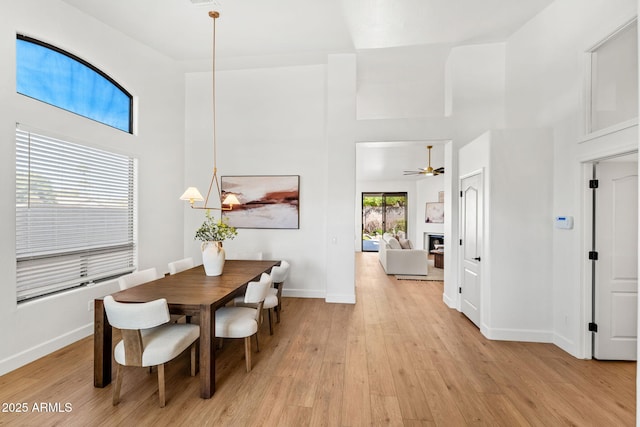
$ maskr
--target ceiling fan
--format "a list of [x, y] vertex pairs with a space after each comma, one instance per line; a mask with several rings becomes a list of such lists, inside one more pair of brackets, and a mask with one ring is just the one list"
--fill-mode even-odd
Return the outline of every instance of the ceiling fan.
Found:
[[440, 167], [435, 169], [431, 167], [431, 149], [434, 147], [430, 145], [427, 146], [428, 152], [428, 168], [420, 169], [412, 171], [404, 171], [404, 175], [418, 175], [433, 176], [441, 174], [444, 174], [444, 167]]

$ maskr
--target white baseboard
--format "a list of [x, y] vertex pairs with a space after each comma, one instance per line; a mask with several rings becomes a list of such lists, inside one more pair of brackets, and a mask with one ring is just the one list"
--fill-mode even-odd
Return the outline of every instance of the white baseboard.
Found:
[[488, 328], [484, 324], [481, 329], [482, 333], [488, 338], [493, 340], [512, 341], [547, 343], [552, 343], [554, 336], [553, 332], [549, 331], [536, 330], [514, 329]]
[[351, 295], [341, 294], [328, 294], [324, 291], [319, 290], [299, 289], [295, 289], [287, 288], [283, 290], [283, 297], [307, 298], [311, 298], [324, 299], [327, 303], [331, 303], [356, 304], [355, 294]]
[[592, 355], [585, 355], [581, 349], [577, 346], [575, 342], [570, 340], [563, 336], [556, 333], [554, 333], [553, 338], [553, 343], [561, 349], [566, 352], [577, 358], [582, 359], [590, 359]]
[[94, 330], [93, 323], [90, 323], [60, 336], [11, 356], [0, 361], [0, 376], [10, 372], [49, 354], [93, 334]]
[[338, 295], [339, 294], [333, 294], [331, 295], [327, 294], [324, 300], [328, 303], [354, 304], [356, 303], [356, 301], [355, 294], [349, 295], [342, 294]]
[[443, 301], [449, 308], [453, 309], [457, 309], [457, 301], [452, 299], [445, 293], [443, 293]]
[[324, 299], [326, 294], [324, 291], [304, 289], [294, 289], [286, 287], [282, 292], [283, 297], [306, 298], [315, 298]]

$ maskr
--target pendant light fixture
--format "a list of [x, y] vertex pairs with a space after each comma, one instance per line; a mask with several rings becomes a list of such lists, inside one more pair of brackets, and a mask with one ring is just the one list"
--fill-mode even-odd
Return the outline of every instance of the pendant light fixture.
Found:
[[[221, 15], [216, 11], [210, 11], [209, 15], [213, 20], [213, 31], [212, 46], [213, 50], [212, 61], [212, 107], [213, 131], [212, 135], [213, 147], [213, 172], [206, 198], [203, 198], [199, 190], [195, 187], [188, 187], [186, 191], [181, 195], [180, 200], [184, 200], [189, 202], [192, 209], [203, 209], [226, 210], [231, 210], [234, 205], [240, 204], [235, 194], [231, 193], [227, 194], [224, 200], [222, 200], [222, 195], [217, 175], [216, 152], [216, 93], [215, 70], [216, 46], [216, 20]], [[209, 206], [209, 199], [215, 183], [217, 198], [220, 206]], [[204, 206], [199, 206], [194, 203], [199, 202], [204, 200]]]

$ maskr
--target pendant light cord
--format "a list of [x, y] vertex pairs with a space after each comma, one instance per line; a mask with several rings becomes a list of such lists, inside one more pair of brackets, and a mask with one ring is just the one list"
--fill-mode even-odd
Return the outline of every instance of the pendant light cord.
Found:
[[212, 43], [212, 119], [213, 129], [212, 133], [213, 149], [213, 175], [210, 183], [205, 202], [205, 206], [208, 206], [208, 201], [215, 180], [216, 189], [219, 201], [221, 202], [221, 192], [217, 176], [216, 149], [216, 132], [217, 128], [216, 121], [216, 81], [215, 76], [216, 72], [215, 68], [216, 54], [216, 19], [221, 15], [216, 11], [210, 11], [209, 15], [213, 20]]

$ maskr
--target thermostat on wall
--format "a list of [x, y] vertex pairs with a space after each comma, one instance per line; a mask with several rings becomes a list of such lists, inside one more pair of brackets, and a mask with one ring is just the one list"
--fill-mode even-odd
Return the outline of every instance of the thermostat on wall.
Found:
[[555, 217], [555, 227], [559, 229], [572, 229], [573, 227], [573, 217], [571, 216], [559, 216]]

